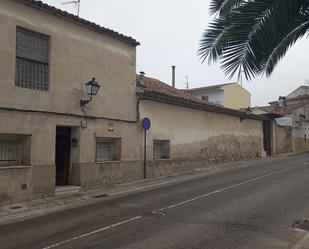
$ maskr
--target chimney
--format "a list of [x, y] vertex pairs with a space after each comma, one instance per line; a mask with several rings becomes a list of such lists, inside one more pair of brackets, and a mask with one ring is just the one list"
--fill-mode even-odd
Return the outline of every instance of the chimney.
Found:
[[176, 66], [172, 66], [172, 87], [175, 88], [175, 72]]
[[146, 72], [141, 71], [139, 75], [137, 77], [137, 83], [136, 81], [137, 85], [144, 86], [143, 77], [144, 79], [145, 73]]

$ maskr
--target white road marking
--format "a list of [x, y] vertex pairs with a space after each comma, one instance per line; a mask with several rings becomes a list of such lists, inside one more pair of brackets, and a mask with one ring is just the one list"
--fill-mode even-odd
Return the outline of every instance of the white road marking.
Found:
[[[239, 186], [243, 185], [260, 180], [261, 179], [276, 175], [289, 170], [297, 168], [302, 167], [305, 165], [308, 165], [308, 163], [303, 163], [302, 165], [289, 167], [278, 171], [261, 176], [253, 178], [248, 180], [219, 189], [187, 200], [167, 206], [156, 210], [153, 210], [152, 213], [160, 212], [166, 210], [170, 209], [187, 204], [206, 197], [216, 194], [229, 189], [235, 188]], [[55, 248], [68, 243], [99, 233], [119, 226], [138, 220], [142, 218], [142, 216], [137, 216], [132, 218], [131, 218], [100, 229], [69, 239], [63, 241], [43, 248], [44, 249], [50, 249]]]
[[295, 166], [283, 169], [284, 170], [280, 170], [273, 173], [268, 174], [254, 178], [251, 179], [246, 181], [225, 187], [208, 193], [186, 200], [185, 201], [174, 204], [158, 209], [158, 211], [162, 211], [184, 205], [188, 203], [193, 202], [200, 199], [204, 198], [211, 195], [219, 193], [223, 191], [237, 187], [243, 185], [265, 178], [293, 169], [301, 167], [308, 163], [306, 163], [299, 166]]
[[82, 235], [74, 237], [70, 239], [68, 239], [50, 246], [43, 248], [44, 249], [50, 249], [55, 248], [68, 243], [78, 240], [82, 238], [90, 236], [107, 230], [109, 229], [123, 225], [127, 223], [129, 223], [142, 218], [142, 216], [138, 216], [131, 218], [121, 222], [99, 229]]

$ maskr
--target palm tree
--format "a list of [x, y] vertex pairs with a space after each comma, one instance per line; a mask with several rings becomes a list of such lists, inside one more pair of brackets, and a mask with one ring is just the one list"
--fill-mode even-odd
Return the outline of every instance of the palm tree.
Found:
[[209, 27], [205, 31], [200, 43], [199, 54], [203, 62], [207, 59], [210, 62], [220, 61], [224, 72], [232, 77], [237, 73], [239, 78], [243, 71], [247, 79], [260, 75], [266, 74], [267, 77], [272, 73], [277, 63], [286, 53], [289, 48], [299, 39], [308, 34], [309, 28], [309, 0], [211, 0], [210, 7], [210, 13], [215, 16]]

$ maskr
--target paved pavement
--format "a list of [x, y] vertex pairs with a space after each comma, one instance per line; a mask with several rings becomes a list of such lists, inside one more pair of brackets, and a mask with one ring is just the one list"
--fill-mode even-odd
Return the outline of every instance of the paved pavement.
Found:
[[241, 168], [209, 174], [180, 178], [172, 183], [164, 183], [160, 186], [132, 191], [127, 194], [114, 195], [94, 202], [49, 214], [43, 214], [31, 219], [25, 219], [0, 225], [0, 249], [12, 248], [25, 249], [78, 248], [157, 249], [231, 249], [280, 248], [309, 249], [305, 244], [308, 236], [305, 232], [292, 230], [292, 223], [296, 220], [309, 217], [309, 154], [303, 154], [258, 161], [251, 163], [249, 167]]

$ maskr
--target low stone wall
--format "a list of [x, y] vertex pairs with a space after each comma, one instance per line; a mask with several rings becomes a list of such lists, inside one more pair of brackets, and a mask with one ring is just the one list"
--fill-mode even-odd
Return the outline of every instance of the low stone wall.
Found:
[[91, 163], [85, 163], [79, 164], [80, 174], [80, 185], [83, 187], [91, 187], [107, 185], [116, 184], [138, 180], [143, 179], [143, 161], [122, 161], [120, 162], [113, 162]]

